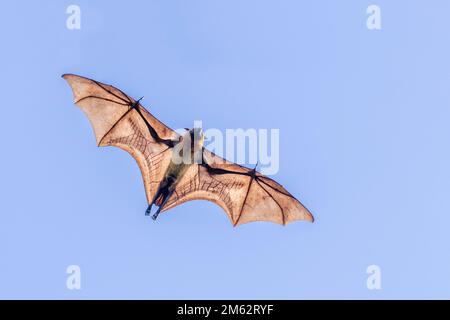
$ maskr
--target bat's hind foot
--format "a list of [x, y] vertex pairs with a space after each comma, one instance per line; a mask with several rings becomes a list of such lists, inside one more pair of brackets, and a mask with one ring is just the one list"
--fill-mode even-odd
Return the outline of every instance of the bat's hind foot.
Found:
[[[151, 215], [152, 203], [151, 206], [150, 204], [145, 212], [145, 215], [148, 216], [150, 216]], [[152, 219], [155, 220], [156, 220], [160, 212], [160, 208], [158, 208], [158, 209], [152, 216]]]
[[156, 212], [152, 215], [152, 219], [155, 220], [156, 220], [160, 212], [162, 207], [160, 206]]
[[150, 204], [146, 210], [145, 213], [146, 216], [149, 216], [151, 212], [152, 204]]

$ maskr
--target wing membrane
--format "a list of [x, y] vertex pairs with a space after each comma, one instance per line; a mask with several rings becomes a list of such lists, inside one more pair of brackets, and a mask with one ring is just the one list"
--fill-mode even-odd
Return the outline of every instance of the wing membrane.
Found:
[[[75, 103], [87, 116], [93, 128], [98, 146], [116, 146], [130, 153], [137, 162], [142, 174], [148, 202], [150, 203], [163, 176], [166, 168], [171, 158], [172, 148], [159, 140], [168, 139], [178, 139], [178, 135], [171, 129], [158, 120], [135, 100], [115, 87], [90, 79], [70, 74], [62, 76], [68, 82], [72, 89]], [[152, 135], [151, 130], [156, 134], [156, 138]]]
[[185, 202], [198, 199], [211, 201], [223, 208], [233, 225], [235, 226], [254, 221], [268, 221], [284, 225], [295, 220], [302, 220], [313, 221], [313, 216], [302, 204], [277, 182], [255, 171], [225, 160], [204, 149], [204, 159], [214, 170], [209, 170], [208, 166], [193, 164], [187, 173], [178, 184], [173, 195], [167, 202], [162, 211], [166, 211]]

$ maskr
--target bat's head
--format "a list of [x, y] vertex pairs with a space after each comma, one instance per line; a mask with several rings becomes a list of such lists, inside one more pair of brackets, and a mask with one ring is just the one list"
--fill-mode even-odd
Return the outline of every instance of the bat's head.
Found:
[[202, 158], [202, 151], [204, 143], [204, 136], [203, 132], [201, 128], [188, 129], [184, 137], [183, 141], [187, 141], [184, 143], [190, 143], [190, 147], [192, 158], [190, 159], [197, 163], [200, 163]]
[[191, 143], [201, 148], [202, 147], [203, 147], [204, 140], [204, 136], [202, 128], [193, 128], [189, 130], [190, 138]]
[[193, 130], [194, 141], [199, 141], [199, 143], [202, 147], [203, 146], [204, 140], [204, 136], [202, 128], [195, 128], [191, 129]]

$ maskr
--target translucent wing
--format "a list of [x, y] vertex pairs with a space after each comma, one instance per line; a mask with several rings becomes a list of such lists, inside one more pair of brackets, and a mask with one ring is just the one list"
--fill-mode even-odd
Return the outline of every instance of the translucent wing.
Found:
[[311, 213], [294, 197], [282, 186], [270, 178], [255, 171], [225, 160], [205, 149], [203, 150], [204, 164], [193, 164], [176, 187], [175, 191], [161, 211], [166, 211], [187, 201], [200, 199], [211, 201], [223, 208], [234, 226], [255, 221], [269, 221], [284, 225], [295, 220], [302, 220], [313, 221], [314, 219]]
[[67, 74], [62, 76], [68, 82], [72, 89], [75, 103], [87, 116], [93, 128], [98, 146], [116, 146], [130, 153], [137, 162], [142, 174], [148, 202], [150, 203], [170, 161], [172, 150], [172, 141], [178, 140], [179, 136], [172, 130], [149, 113], [140, 103], [113, 86], [101, 83], [97, 81], [76, 75]]

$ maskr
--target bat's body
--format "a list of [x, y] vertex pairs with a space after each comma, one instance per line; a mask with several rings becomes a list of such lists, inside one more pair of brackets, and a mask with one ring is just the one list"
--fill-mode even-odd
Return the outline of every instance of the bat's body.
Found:
[[80, 76], [68, 74], [62, 76], [67, 80], [73, 91], [75, 102], [84, 112], [92, 124], [98, 146], [116, 146], [130, 153], [136, 160], [142, 173], [148, 204], [146, 214], [150, 214], [153, 205], [158, 206], [154, 219], [161, 213], [188, 201], [199, 199], [212, 201], [224, 209], [234, 226], [253, 221], [270, 221], [285, 225], [291, 221], [300, 220], [313, 221], [313, 216], [300, 202], [278, 183], [256, 171], [228, 161], [203, 148], [203, 135], [200, 129], [187, 130], [183, 135], [179, 135], [157, 119], [140, 104], [140, 100], [135, 100], [117, 88]]
[[190, 167], [198, 163], [198, 152], [202, 150], [204, 139], [201, 129], [194, 128], [187, 131], [181, 138], [179, 142], [174, 145], [179, 152], [174, 152], [164, 175], [163, 179], [159, 185], [155, 196], [153, 200], [149, 205], [146, 212], [148, 216], [154, 203], [160, 207], [152, 217], [155, 221], [158, 216], [160, 211], [175, 190], [178, 184], [182, 179]]

